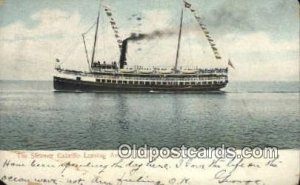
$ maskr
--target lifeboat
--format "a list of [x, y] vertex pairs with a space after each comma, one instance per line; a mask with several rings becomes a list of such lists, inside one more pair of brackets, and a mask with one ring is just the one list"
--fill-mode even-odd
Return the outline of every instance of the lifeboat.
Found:
[[172, 72], [172, 70], [170, 69], [162, 69], [158, 70], [158, 73], [163, 74], [171, 74]]
[[125, 69], [121, 69], [120, 72], [125, 73], [133, 73], [135, 70], [132, 68], [123, 68]]
[[108, 73], [112, 73], [115, 72], [115, 69], [104, 69], [103, 71]]
[[180, 71], [184, 74], [194, 74], [198, 71], [197, 70], [191, 69], [184, 69]]
[[149, 74], [154, 72], [155, 71], [151, 68], [152, 69], [146, 68], [142, 68], [144, 69], [140, 69], [139, 72], [145, 74]]

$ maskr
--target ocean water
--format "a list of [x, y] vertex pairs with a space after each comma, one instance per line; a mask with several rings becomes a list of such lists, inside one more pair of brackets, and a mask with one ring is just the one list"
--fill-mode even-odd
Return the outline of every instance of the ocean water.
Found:
[[50, 150], [65, 149], [116, 149], [122, 143], [163, 147], [180, 146], [184, 144], [188, 146], [219, 146], [223, 144], [240, 148], [246, 146], [275, 146], [286, 149], [300, 148], [299, 93], [299, 82], [232, 82], [225, 88], [223, 93], [195, 93], [191, 94], [175, 93], [70, 93], [53, 92], [51, 81], [0, 81], [0, 149], [4, 150], [21, 149], [46, 149]]

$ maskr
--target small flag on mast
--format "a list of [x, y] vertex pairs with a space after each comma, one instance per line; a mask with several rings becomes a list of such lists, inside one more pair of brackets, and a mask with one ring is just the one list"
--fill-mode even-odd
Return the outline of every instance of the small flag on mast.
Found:
[[191, 8], [191, 4], [185, 1], [184, 2], [186, 8]]
[[234, 69], [235, 69], [234, 65], [233, 64], [229, 58], [228, 63], [228, 65]]

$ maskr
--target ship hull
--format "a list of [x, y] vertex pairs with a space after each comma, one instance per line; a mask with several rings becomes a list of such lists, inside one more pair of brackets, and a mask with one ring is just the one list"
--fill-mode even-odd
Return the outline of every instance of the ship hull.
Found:
[[200, 85], [191, 85], [185, 86], [171, 85], [165, 86], [149, 85], [145, 85], [123, 84], [111, 84], [95, 82], [85, 81], [80, 80], [70, 79], [59, 77], [54, 76], [54, 89], [58, 91], [79, 91], [90, 92], [113, 91], [134, 91], [136, 92], [143, 91], [141, 92], [158, 91], [200, 91], [198, 92], [205, 91], [218, 91], [226, 86], [227, 82], [225, 83], [220, 84]]

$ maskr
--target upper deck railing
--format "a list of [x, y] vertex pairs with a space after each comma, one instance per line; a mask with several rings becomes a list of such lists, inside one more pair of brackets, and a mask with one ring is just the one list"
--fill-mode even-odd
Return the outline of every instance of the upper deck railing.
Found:
[[[173, 71], [166, 73], [163, 72], [168, 70], [170, 69], [162, 68], [152, 68], [154, 69], [148, 68], [140, 68], [134, 69], [133, 68], [131, 72], [129, 67], [128, 72], [119, 70], [111, 69], [103, 69], [98, 71], [90, 72], [77, 71], [73, 70], [68, 70], [61, 68], [56, 68], [57, 71], [70, 74], [85, 75], [94, 75], [98, 73], [100, 75], [131, 75], [129, 74], [136, 75], [153, 75], [176, 76], [180, 77], [182, 75], [188, 76], [189, 75], [193, 76], [197, 75], [227, 75], [228, 73], [228, 68], [208, 68], [202, 69], [204, 68], [196, 69], [191, 68], [189, 69], [179, 70], [179, 73], [174, 73]], [[148, 69], [149, 73], [147, 71]], [[145, 70], [144, 72], [142, 71]], [[185, 72], [183, 71], [186, 70]]]

